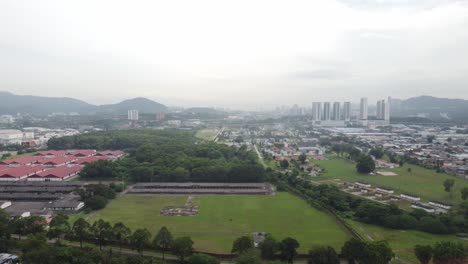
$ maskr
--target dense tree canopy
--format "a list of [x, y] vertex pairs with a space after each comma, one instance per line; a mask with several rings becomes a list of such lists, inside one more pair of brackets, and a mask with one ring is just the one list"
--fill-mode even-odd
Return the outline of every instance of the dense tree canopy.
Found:
[[86, 148], [97, 149], [121, 149], [128, 153], [127, 157], [115, 162], [101, 160], [93, 163], [87, 164], [80, 174], [81, 177], [88, 179], [128, 179], [135, 182], [184, 182], [188, 181], [197, 182], [259, 182], [264, 180], [264, 169], [257, 161], [257, 155], [245, 147], [238, 148], [216, 143], [196, 142], [193, 133], [174, 130], [120, 130], [116, 131], [97, 132], [49, 140], [49, 148], [54, 149]]

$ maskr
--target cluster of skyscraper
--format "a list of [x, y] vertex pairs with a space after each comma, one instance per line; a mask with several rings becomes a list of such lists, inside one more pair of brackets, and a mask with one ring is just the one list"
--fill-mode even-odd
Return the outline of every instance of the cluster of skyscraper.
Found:
[[[347, 121], [351, 120], [352, 116], [351, 102], [345, 102], [342, 104], [339, 102], [330, 103], [332, 102], [313, 102], [312, 107], [312, 120], [317, 121], [342, 120]], [[389, 121], [390, 119], [390, 98], [387, 100], [381, 100], [377, 101], [377, 107], [375, 119]], [[359, 114], [356, 119], [356, 114], [353, 119], [362, 120], [368, 120], [368, 98], [361, 98], [360, 103]]]
[[315, 120], [351, 120], [351, 102], [344, 102], [341, 109], [341, 102], [334, 102], [333, 104], [330, 102], [314, 102], [312, 105], [312, 119]]
[[[376, 120], [382, 120], [389, 121], [390, 119], [390, 96], [387, 101], [385, 100], [379, 100], [377, 101], [376, 110]], [[367, 120], [368, 118], [368, 105], [367, 98], [361, 98], [360, 103], [360, 110], [359, 119], [362, 120]]]

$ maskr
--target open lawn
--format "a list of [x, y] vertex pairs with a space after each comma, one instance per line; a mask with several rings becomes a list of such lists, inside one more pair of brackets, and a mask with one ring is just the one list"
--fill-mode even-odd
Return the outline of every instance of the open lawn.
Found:
[[395, 253], [398, 257], [406, 261], [410, 261], [412, 263], [418, 263], [413, 251], [414, 246], [418, 244], [423, 245], [432, 245], [439, 241], [446, 241], [461, 242], [466, 246], [468, 246], [468, 241], [460, 239], [453, 235], [437, 235], [416, 231], [395, 230], [371, 225], [364, 224], [360, 222], [349, 220], [346, 221], [367, 240], [387, 240]]
[[197, 138], [208, 141], [213, 141], [215, 137], [219, 131], [219, 129], [213, 128], [205, 128], [207, 129], [202, 129], [197, 131], [195, 135]]
[[305, 253], [314, 245], [323, 244], [330, 245], [339, 249], [350, 236], [335, 222], [334, 218], [311, 207], [302, 200], [288, 193], [281, 193], [274, 196], [195, 196], [194, 203], [199, 206], [199, 215], [191, 217], [177, 217], [163, 216], [159, 214], [161, 207], [172, 205], [183, 205], [188, 197], [184, 196], [124, 196], [112, 201], [109, 205], [90, 220], [91, 222], [100, 218], [115, 223], [121, 221], [133, 229], [145, 227], [154, 234], [163, 226], [167, 226], [175, 236], [190, 235], [195, 242], [195, 248], [199, 250], [220, 253], [230, 253], [233, 241], [238, 237], [248, 233], [257, 232], [266, 232], [270, 233], [279, 240], [289, 236], [298, 240], [301, 244], [300, 251]]
[[[365, 175], [357, 173], [355, 168], [355, 164], [348, 160], [340, 158], [331, 155], [329, 160], [321, 161], [311, 161], [325, 169], [325, 171], [321, 176], [313, 179], [319, 181], [329, 179], [341, 179], [348, 182], [361, 181], [367, 182], [376, 186], [387, 187], [392, 188], [396, 191], [419, 195], [426, 200], [434, 200], [452, 204], [458, 204], [461, 200], [460, 189], [465, 186], [468, 186], [468, 181], [449, 175], [442, 173], [438, 173], [434, 171], [410, 164], [405, 164], [402, 168], [388, 169], [384, 170], [396, 173], [398, 176]], [[455, 180], [455, 185], [451, 194], [444, 191], [443, 182], [447, 179], [451, 179]], [[411, 167], [411, 172], [406, 171]]]

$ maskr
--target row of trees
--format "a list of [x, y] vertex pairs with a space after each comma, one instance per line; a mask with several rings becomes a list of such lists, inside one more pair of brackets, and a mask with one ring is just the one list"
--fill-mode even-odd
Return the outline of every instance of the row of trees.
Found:
[[[270, 235], [266, 235], [264, 241], [260, 243], [258, 247], [260, 252], [260, 256], [265, 260], [273, 260], [277, 258], [288, 263], [292, 263], [294, 259], [298, 254], [297, 250], [300, 245], [298, 241], [294, 239], [289, 237], [282, 240], [278, 242]], [[235, 240], [233, 246], [231, 252], [239, 254], [241, 256], [246, 253], [254, 249], [254, 243], [253, 239], [249, 236], [242, 236]]]
[[462, 243], [458, 243], [447, 241], [443, 241], [441, 242], [437, 242], [434, 246], [426, 245], [415, 245], [414, 250], [415, 254], [421, 264], [429, 264], [432, 258], [433, 264], [444, 264], [448, 263], [457, 264], [461, 264], [466, 263], [467, 252]]
[[[186, 236], [177, 238], [174, 238], [170, 232], [166, 227], [162, 227], [153, 238], [151, 234], [146, 228], [138, 229], [132, 232], [130, 228], [119, 222], [113, 225], [101, 219], [93, 223], [92, 225], [82, 218], [76, 220], [72, 227], [67, 226], [68, 221], [64, 221], [67, 216], [56, 216], [50, 225], [49, 235], [53, 232], [55, 238], [60, 235], [71, 234], [73, 238], [77, 239], [80, 243], [81, 248], [84, 241], [94, 240], [99, 245], [99, 250], [105, 245], [109, 243], [117, 244], [121, 250], [123, 245], [127, 245], [141, 254], [142, 254], [144, 249], [156, 249], [162, 252], [163, 259], [165, 258], [165, 254], [169, 251], [178, 257], [182, 263], [186, 257], [191, 255], [193, 251], [193, 242], [190, 237]], [[52, 223], [57, 219], [60, 224]]]
[[[313, 264], [340, 264], [340, 258], [347, 259], [350, 264], [358, 263], [365, 264], [386, 264], [394, 257], [394, 253], [386, 241], [367, 242], [352, 238], [343, 245], [339, 255], [332, 246], [318, 246], [311, 249], [308, 253], [308, 263]], [[292, 238], [286, 238], [278, 242], [270, 235], [266, 235], [265, 240], [258, 245], [258, 249], [255, 249], [253, 239], [248, 236], [244, 236], [237, 239], [233, 242], [232, 252], [240, 254], [236, 264], [260, 264], [270, 260], [269, 264], [277, 262], [271, 262], [278, 259], [287, 263], [292, 263], [298, 254], [299, 242]]]

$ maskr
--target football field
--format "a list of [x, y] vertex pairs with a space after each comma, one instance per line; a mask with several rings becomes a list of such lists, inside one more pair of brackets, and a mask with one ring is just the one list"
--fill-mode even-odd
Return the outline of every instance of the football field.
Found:
[[340, 227], [333, 217], [310, 206], [304, 201], [288, 193], [281, 192], [274, 196], [195, 196], [193, 203], [199, 206], [199, 212], [197, 216], [160, 216], [160, 208], [167, 206], [181, 206], [187, 201], [187, 196], [171, 196], [167, 195], [155, 196], [135, 196], [127, 195], [112, 201], [109, 205], [90, 220], [92, 222], [101, 218], [112, 223], [121, 221], [134, 230], [138, 228], [147, 228], [153, 235], [164, 225], [176, 236], [190, 235], [194, 241], [196, 250], [220, 253], [230, 253], [233, 241], [238, 237], [255, 232], [264, 232], [271, 233], [278, 241], [289, 236], [298, 240], [301, 245], [300, 252], [306, 252], [315, 245], [330, 245], [339, 250], [345, 241], [350, 238], [349, 234]]

